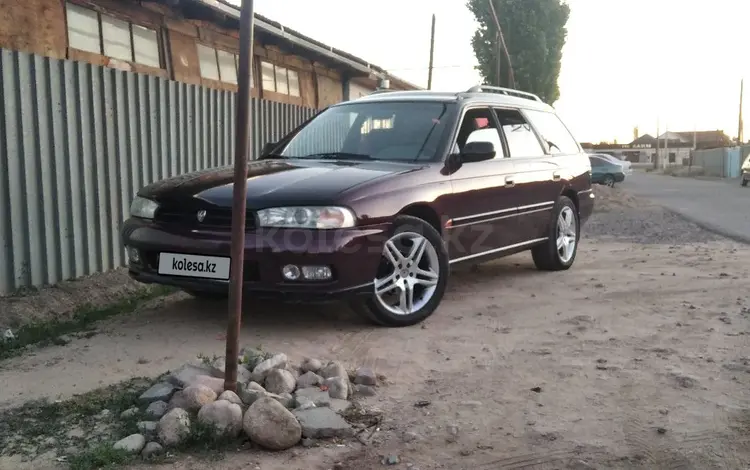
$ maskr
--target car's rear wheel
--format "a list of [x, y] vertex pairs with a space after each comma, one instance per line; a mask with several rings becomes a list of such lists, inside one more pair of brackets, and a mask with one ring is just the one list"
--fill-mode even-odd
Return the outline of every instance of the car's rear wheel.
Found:
[[541, 270], [550, 271], [567, 270], [573, 265], [577, 252], [580, 229], [578, 211], [570, 198], [561, 195], [553, 210], [553, 217], [550, 224], [547, 242], [532, 248], [532, 257], [536, 267]]
[[603, 184], [610, 187], [614, 187], [615, 183], [615, 179], [613, 175], [608, 174], [606, 175], [605, 175], [603, 180]]
[[380, 263], [374, 280], [372, 294], [362, 302], [355, 303], [354, 307], [372, 321], [383, 326], [394, 327], [411, 326], [424, 320], [434, 312], [443, 298], [449, 274], [449, 267], [447, 251], [440, 235], [435, 228], [421, 219], [408, 216], [401, 216], [396, 219], [393, 232], [384, 245]]

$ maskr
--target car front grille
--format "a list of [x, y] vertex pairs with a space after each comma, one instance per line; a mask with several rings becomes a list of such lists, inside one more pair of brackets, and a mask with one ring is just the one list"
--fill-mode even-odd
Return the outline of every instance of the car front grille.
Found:
[[[232, 219], [232, 212], [231, 208], [227, 208], [197, 204], [173, 203], [166, 202], [161, 204], [155, 215], [155, 221], [162, 224], [176, 225], [182, 227], [198, 229], [202, 228], [209, 229], [231, 229]], [[256, 217], [254, 211], [247, 211], [246, 216], [246, 231], [256, 230]], [[198, 216], [200, 211], [205, 211], [204, 219], [200, 221]]]

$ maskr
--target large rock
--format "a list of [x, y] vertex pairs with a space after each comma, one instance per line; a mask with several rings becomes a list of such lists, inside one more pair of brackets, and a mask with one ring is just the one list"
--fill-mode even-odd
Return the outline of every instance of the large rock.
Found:
[[194, 381], [196, 377], [201, 375], [212, 376], [211, 368], [186, 364], [175, 371], [171, 372], [167, 380], [174, 385], [178, 387], [184, 388], [190, 385]]
[[175, 390], [174, 385], [166, 382], [161, 382], [153, 385], [139, 397], [139, 401], [144, 404], [159, 401], [168, 402]]
[[332, 377], [325, 380], [324, 385], [328, 388], [328, 392], [331, 398], [337, 399], [341, 399], [345, 400], [348, 398], [349, 386], [349, 382], [348, 378], [340, 377]]
[[360, 385], [373, 386], [377, 385], [377, 376], [371, 368], [365, 367], [360, 367], [355, 373], [354, 383]]
[[239, 396], [234, 392], [230, 390], [226, 390], [228, 391], [225, 391], [219, 396], [217, 400], [224, 400], [239, 405], [243, 405], [243, 403]]
[[217, 396], [221, 394], [224, 390], [224, 379], [205, 375], [199, 375], [194, 378], [193, 381], [189, 383], [190, 386], [195, 385], [203, 385], [209, 388], [215, 392]]
[[300, 367], [303, 372], [310, 372], [317, 373], [323, 368], [323, 364], [320, 360], [308, 357], [304, 359]]
[[151, 458], [163, 454], [163, 447], [159, 443], [155, 442], [149, 442], [144, 448], [141, 454], [143, 458], [147, 460]]
[[255, 382], [251, 382], [246, 386], [242, 385], [238, 386], [238, 394], [242, 402], [247, 405], [250, 405], [260, 398], [267, 396], [268, 393], [259, 385]]
[[238, 405], [225, 400], [220, 400], [208, 404], [202, 407], [198, 413], [197, 417], [198, 421], [212, 427], [217, 436], [237, 437], [242, 429], [243, 425], [243, 416], [241, 407]]
[[284, 369], [271, 369], [268, 373], [265, 379], [265, 388], [269, 393], [278, 394], [290, 393], [294, 391], [296, 387], [296, 380], [292, 373]]
[[287, 365], [288, 360], [286, 355], [282, 353], [274, 355], [270, 358], [263, 361], [254, 368], [252, 374], [253, 378], [256, 382], [265, 380], [266, 377], [271, 370], [276, 369], [284, 369]]
[[170, 411], [160, 419], [157, 429], [157, 434], [160, 441], [167, 446], [175, 446], [185, 441], [190, 435], [191, 424], [189, 414], [184, 409], [176, 408]]
[[326, 379], [336, 377], [348, 378], [348, 374], [344, 366], [340, 362], [336, 361], [332, 361], [319, 371], [319, 375]]
[[294, 392], [294, 397], [298, 406], [302, 406], [310, 402], [319, 407], [329, 406], [331, 401], [331, 397], [327, 391], [323, 391], [316, 387], [299, 389]]
[[269, 397], [263, 397], [256, 401], [248, 408], [243, 420], [243, 427], [245, 432], [253, 442], [269, 450], [284, 450], [292, 447], [298, 443], [301, 439], [302, 430], [300, 424], [293, 414], [277, 401]]
[[123, 450], [130, 454], [139, 454], [146, 444], [146, 438], [141, 434], [132, 434], [116, 442], [113, 446], [114, 449], [119, 450]]
[[137, 427], [140, 433], [146, 436], [150, 436], [156, 433], [158, 425], [158, 421], [140, 421], [137, 423]]
[[340, 416], [334, 411], [327, 407], [323, 408], [317, 407], [304, 410], [295, 410], [293, 413], [298, 420], [302, 428], [302, 435], [307, 438], [344, 438], [354, 436], [354, 431], [350, 425]]
[[150, 404], [145, 411], [145, 415], [153, 418], [158, 419], [162, 417], [167, 411], [169, 407], [168, 403], [161, 401], [157, 401]]
[[301, 375], [297, 380], [297, 388], [307, 388], [317, 386], [323, 383], [324, 379], [312, 371], [308, 371]]
[[191, 385], [182, 391], [186, 402], [186, 409], [192, 411], [196, 411], [203, 407], [203, 406], [216, 400], [217, 396], [216, 392], [210, 388], [204, 385]]
[[287, 408], [293, 408], [295, 403], [294, 397], [289, 393], [276, 394], [268, 393], [267, 396], [274, 399], [280, 403]]

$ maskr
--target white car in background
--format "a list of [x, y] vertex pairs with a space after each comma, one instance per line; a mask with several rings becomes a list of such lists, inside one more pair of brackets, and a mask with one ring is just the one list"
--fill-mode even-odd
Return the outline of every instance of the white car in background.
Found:
[[628, 175], [632, 174], [631, 162], [627, 160], [624, 160], [609, 154], [602, 154], [596, 153], [598, 154], [589, 154], [592, 156], [596, 156], [607, 160], [622, 167], [623, 174]]

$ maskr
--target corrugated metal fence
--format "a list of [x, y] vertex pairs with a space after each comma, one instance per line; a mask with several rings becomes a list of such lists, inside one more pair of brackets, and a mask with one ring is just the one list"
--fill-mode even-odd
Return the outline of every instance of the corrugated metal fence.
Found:
[[[134, 195], [141, 187], [153, 181], [191, 171], [229, 164], [233, 161], [236, 94], [83, 63], [53, 59], [0, 49], [0, 89], [2, 109], [0, 117], [0, 296], [23, 286], [39, 286], [111, 269], [124, 264], [125, 255], [119, 240], [119, 230]], [[265, 142], [276, 140], [314, 114], [314, 109], [254, 99], [252, 105], [254, 136], [252, 149], [256, 155]]]

